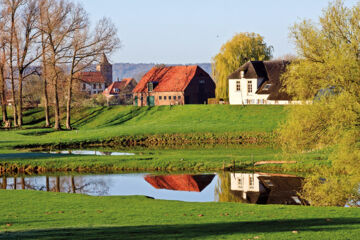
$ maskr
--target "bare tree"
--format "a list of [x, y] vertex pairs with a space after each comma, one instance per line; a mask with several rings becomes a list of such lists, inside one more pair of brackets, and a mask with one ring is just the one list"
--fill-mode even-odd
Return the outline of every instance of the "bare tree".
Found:
[[74, 8], [74, 4], [64, 0], [42, 0], [41, 5], [41, 9], [42, 21], [39, 28], [47, 41], [48, 56], [46, 57], [47, 71], [46, 73], [48, 78], [51, 79], [51, 83], [53, 90], [55, 119], [54, 128], [58, 130], [60, 129], [60, 115], [59, 92], [58, 86], [62, 76], [62, 70], [60, 66], [65, 63], [71, 47], [71, 43], [69, 40], [71, 36], [79, 27], [78, 18], [73, 14], [71, 14]]
[[67, 107], [66, 128], [71, 130], [71, 115], [72, 89], [74, 80], [76, 80], [76, 75], [99, 59], [102, 54], [108, 53], [120, 47], [120, 41], [117, 36], [117, 30], [110, 20], [105, 18], [99, 21], [92, 34], [89, 30], [89, 23], [86, 14], [82, 8], [79, 5], [74, 12], [80, 19], [82, 28], [75, 31], [72, 37], [71, 51], [69, 56], [71, 68], [68, 79], [67, 90]]
[[38, 1], [34, 0], [23, 0], [23, 6], [20, 13], [19, 21], [15, 30], [15, 37], [14, 37], [16, 49], [16, 55], [18, 82], [18, 107], [17, 111], [18, 119], [18, 126], [21, 127], [23, 123], [22, 117], [23, 99], [23, 81], [29, 76], [33, 74], [33, 71], [26, 71], [40, 56], [40, 52], [36, 43], [40, 33], [36, 30], [39, 11], [38, 5]]
[[11, 89], [12, 97], [13, 117], [14, 125], [16, 128], [17, 124], [17, 109], [15, 87], [15, 77], [14, 72], [15, 74], [14, 63], [14, 52], [15, 48], [14, 46], [16, 31], [17, 17], [19, 8], [24, 4], [24, 0], [2, 0], [1, 3], [2, 7], [5, 12], [5, 16], [8, 18], [7, 22], [10, 26], [7, 26], [6, 30], [9, 35], [9, 63], [10, 71]]
[[6, 56], [7, 56], [6, 52], [7, 38], [6, 34], [4, 30], [6, 24], [4, 16], [0, 16], [0, 97], [2, 112], [2, 120], [4, 124], [8, 121], [7, 110], [6, 86], [6, 63], [7, 61]]

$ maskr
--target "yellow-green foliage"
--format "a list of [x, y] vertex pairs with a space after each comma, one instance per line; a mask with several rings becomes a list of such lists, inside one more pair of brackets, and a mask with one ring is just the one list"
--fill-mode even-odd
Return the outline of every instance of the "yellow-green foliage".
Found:
[[312, 204], [324, 206], [336, 205], [342, 206], [348, 203], [356, 204], [360, 197], [359, 191], [360, 173], [359, 167], [360, 161], [360, 152], [359, 148], [360, 138], [360, 44], [360, 2], [352, 8], [345, 7], [342, 0], [331, 2], [319, 20], [320, 24], [316, 25], [307, 20], [292, 26], [291, 35], [295, 41], [300, 58], [292, 63], [288, 68], [282, 79], [288, 93], [296, 98], [303, 100], [312, 100], [317, 92], [321, 89], [332, 87], [335, 91], [329, 96], [325, 96], [311, 104], [293, 107], [286, 122], [279, 130], [279, 139], [283, 149], [289, 152], [300, 152], [332, 145], [336, 150], [331, 157], [333, 167], [329, 169], [323, 168], [316, 174], [306, 179], [302, 195]]
[[343, 1], [337, 1], [330, 4], [319, 20], [319, 25], [306, 20], [296, 24], [291, 29], [291, 36], [294, 40], [300, 58], [292, 63], [283, 76], [284, 85], [286, 85], [286, 91], [297, 98], [304, 100], [312, 99], [318, 90], [332, 86], [339, 92], [348, 92], [353, 95], [360, 96], [360, 37], [360, 3], [352, 8], [348, 8], [344, 6]]
[[238, 33], [229, 41], [222, 46], [220, 52], [213, 58], [213, 62], [212, 66], [213, 76], [217, 83], [216, 94], [216, 98], [228, 98], [228, 76], [237, 69], [243, 64], [249, 60], [269, 60], [272, 56], [272, 46], [267, 46], [265, 42], [263, 37], [258, 34], [254, 33]]
[[346, 93], [343, 93], [336, 96], [325, 97], [311, 104], [307, 104], [296, 106], [291, 106], [286, 122], [279, 128], [278, 133], [280, 143], [283, 149], [287, 152], [301, 152], [321, 148], [325, 146], [338, 143], [347, 131], [355, 129], [360, 112], [360, 105], [357, 101], [356, 97], [350, 95]]

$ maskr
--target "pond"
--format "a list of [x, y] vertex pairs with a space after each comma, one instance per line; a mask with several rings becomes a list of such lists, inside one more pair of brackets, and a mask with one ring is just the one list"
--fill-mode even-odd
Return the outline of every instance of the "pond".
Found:
[[220, 173], [192, 174], [165, 174], [161, 175], [148, 173], [124, 174], [109, 174], [65, 176], [56, 176], [12, 177], [0, 179], [0, 189], [21, 189], [60, 192], [83, 194], [98, 196], [114, 196], [143, 195], [156, 199], [186, 201], [191, 202], [212, 202], [216, 201], [227, 202], [237, 202], [259, 204], [289, 204], [294, 205], [309, 204], [298, 196], [297, 192], [301, 190], [303, 178], [292, 175], [275, 174], [265, 173], [237, 173], [224, 172]]

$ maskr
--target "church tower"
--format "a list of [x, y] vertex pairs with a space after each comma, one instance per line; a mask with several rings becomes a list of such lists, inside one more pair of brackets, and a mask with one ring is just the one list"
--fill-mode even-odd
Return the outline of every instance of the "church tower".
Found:
[[97, 65], [96, 70], [102, 74], [105, 80], [105, 87], [107, 87], [112, 84], [113, 80], [113, 73], [112, 64], [110, 64], [105, 54], [103, 52], [100, 64]]

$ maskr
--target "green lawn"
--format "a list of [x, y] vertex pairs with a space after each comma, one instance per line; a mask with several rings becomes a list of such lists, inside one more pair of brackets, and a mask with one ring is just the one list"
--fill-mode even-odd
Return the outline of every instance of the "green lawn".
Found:
[[358, 239], [360, 235], [360, 209], [352, 208], [327, 207], [321, 208], [297, 206], [265, 205], [250, 205], [235, 203], [191, 203], [172, 201], [155, 200], [140, 196], [126, 197], [94, 197], [79, 195], [26, 191], [6, 191], [0, 190], [0, 205], [2, 212], [0, 219], [0, 239], [7, 239], [148, 239]]
[[183, 106], [176, 106], [144, 107], [140, 108], [129, 106], [103, 107], [74, 110], [73, 119], [73, 126], [77, 130], [55, 132], [51, 129], [44, 129], [38, 128], [44, 125], [44, 119], [42, 109], [34, 109], [26, 112], [24, 121], [25, 125], [23, 130], [11, 131], [0, 130], [0, 147], [9, 147], [33, 144], [62, 144], [94, 142], [105, 140], [109, 140], [113, 138], [156, 135], [161, 135], [160, 138], [166, 138], [163, 135], [186, 134], [190, 135], [193, 139], [205, 137], [212, 138], [216, 135], [219, 139], [224, 136], [233, 138], [249, 134], [270, 134], [287, 115], [283, 106], [249, 106], [211, 105], [187, 105]]

